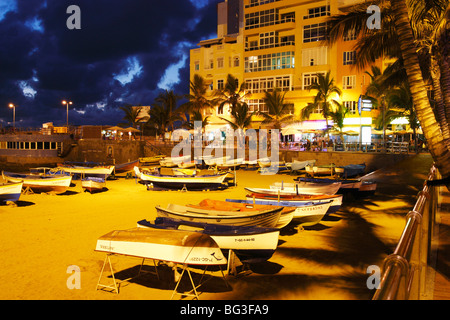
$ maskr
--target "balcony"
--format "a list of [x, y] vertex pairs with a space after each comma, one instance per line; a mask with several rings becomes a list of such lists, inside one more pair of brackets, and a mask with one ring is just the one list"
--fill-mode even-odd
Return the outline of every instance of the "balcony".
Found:
[[252, 46], [245, 48], [245, 52], [260, 50], [271, 48], [275, 48], [289, 46], [295, 46], [295, 41], [287, 41], [285, 42], [275, 43], [271, 44], [256, 46]]

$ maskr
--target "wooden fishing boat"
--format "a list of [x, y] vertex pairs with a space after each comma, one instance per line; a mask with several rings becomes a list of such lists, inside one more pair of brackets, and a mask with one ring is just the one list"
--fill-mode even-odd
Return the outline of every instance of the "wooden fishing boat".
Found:
[[226, 201], [233, 202], [250, 204], [254, 204], [265, 205], [263, 204], [271, 205], [289, 207], [295, 208], [292, 219], [300, 225], [307, 226], [311, 226], [319, 223], [322, 219], [327, 213], [332, 204], [332, 200], [322, 202], [296, 203], [289, 201], [275, 201], [263, 199], [248, 199], [244, 200], [236, 199], [226, 199]]
[[152, 173], [147, 173], [143, 172], [137, 167], [134, 168], [136, 177], [138, 177], [143, 183], [147, 184], [151, 184], [156, 187], [168, 189], [181, 189], [185, 188], [188, 190], [215, 189], [223, 186], [224, 181], [227, 176], [227, 173], [221, 173], [209, 175], [188, 175], [184, 174], [176, 175], [164, 175], [156, 172]]
[[21, 193], [23, 185], [23, 182], [16, 182], [14, 183], [4, 183], [0, 184], [0, 202], [15, 202], [19, 200]]
[[290, 168], [291, 166], [291, 171], [298, 171], [304, 169], [305, 169], [306, 166], [314, 166], [316, 162], [315, 158], [314, 160], [305, 160], [303, 161], [295, 160], [291, 163]]
[[69, 188], [72, 178], [71, 176], [65, 175], [38, 175], [24, 174], [8, 172], [2, 171], [3, 180], [14, 183], [23, 182], [23, 186], [26, 190], [30, 190], [36, 193], [42, 192], [45, 193], [51, 193], [60, 194], [65, 192]]
[[313, 166], [309, 165], [305, 166], [305, 170], [307, 174], [311, 176], [320, 175], [329, 175], [331, 176], [335, 174], [335, 170], [336, 166], [333, 164], [329, 164], [331, 165]]
[[155, 156], [147, 157], [143, 157], [139, 158], [139, 164], [144, 166], [151, 165], [159, 165], [159, 161], [165, 157], [165, 155], [157, 155]]
[[320, 178], [300, 177], [295, 180], [300, 181], [308, 182], [323, 183], [327, 183], [335, 181], [337, 182], [341, 182], [341, 186], [337, 193], [351, 192], [358, 193], [365, 193], [369, 194], [375, 192], [377, 187], [377, 183], [371, 180], [353, 179], [338, 179]]
[[138, 166], [139, 162], [140, 162], [138, 158], [137, 160], [132, 161], [115, 165], [115, 173], [126, 173], [124, 172], [132, 171], [135, 166]]
[[209, 235], [218, 245], [222, 249], [233, 250], [242, 262], [251, 263], [262, 262], [268, 260], [273, 254], [277, 247], [279, 234], [279, 229], [275, 228], [266, 228], [251, 226], [236, 226], [215, 224], [194, 222], [164, 217], [157, 217], [153, 223], [146, 220], [137, 221], [138, 227], [177, 230], [194, 231], [203, 233]]
[[240, 158], [236, 159], [231, 159], [223, 158], [221, 159], [215, 159], [215, 164], [218, 170], [219, 169], [223, 170], [234, 169], [238, 168], [244, 163], [244, 159]]
[[58, 164], [58, 168], [63, 171], [72, 175], [79, 177], [102, 177], [106, 180], [113, 172], [116, 166], [112, 165], [102, 165], [84, 166], [73, 164], [67, 163], [62, 164]]
[[[251, 190], [260, 190], [264, 192], [273, 192], [274, 190], [277, 195], [278, 190], [284, 193], [295, 194], [335, 194], [340, 188], [342, 182], [330, 182], [326, 183], [310, 182], [305, 182], [301, 181], [296, 183], [291, 183], [277, 182], [270, 185], [270, 189], [254, 188]], [[253, 192], [258, 192], [256, 191], [251, 191], [249, 187], [247, 190]]]
[[234, 203], [234, 204], [224, 201], [205, 199], [197, 205], [184, 205], [170, 204], [165, 208], [158, 206], [156, 207], [158, 216], [184, 220], [196, 222], [244, 226], [275, 227], [280, 217], [283, 207], [259, 205], [251, 205]]
[[100, 177], [86, 177], [81, 180], [81, 183], [83, 190], [88, 191], [91, 193], [96, 192], [102, 191], [105, 186], [106, 186], [106, 180]]
[[209, 235], [197, 232], [187, 231], [150, 228], [136, 228], [126, 230], [118, 230], [112, 231], [98, 238], [95, 251], [152, 259], [162, 261], [167, 261], [181, 264], [198, 265], [222, 265], [227, 263], [226, 259], [223, 255], [218, 245]]
[[364, 174], [366, 167], [365, 163], [361, 164], [352, 164], [344, 166], [337, 167], [336, 170], [339, 170], [339, 172], [344, 178], [353, 177]]
[[327, 214], [332, 213], [338, 211], [342, 204], [343, 197], [341, 194], [329, 195], [308, 195], [304, 194], [294, 195], [278, 195], [258, 193], [252, 193], [246, 195], [246, 200], [254, 200], [270, 202], [279, 202], [281, 205], [289, 207], [295, 207], [299, 205], [310, 203], [316, 204], [325, 202], [332, 201], [331, 205], [327, 211]]
[[161, 167], [165, 167], [169, 168], [176, 167], [180, 164], [187, 163], [191, 163], [191, 157], [189, 156], [180, 156], [178, 157], [166, 157], [160, 160], [159, 163]]
[[258, 164], [261, 169], [265, 168], [274, 167], [278, 168], [282, 167], [286, 167], [286, 165], [285, 161], [271, 161], [271, 159], [267, 158], [262, 158], [264, 159], [259, 159], [257, 160]]
[[377, 183], [374, 181], [364, 180], [366, 181], [362, 181], [361, 185], [358, 190], [360, 194], [365, 195], [370, 195], [376, 193]]

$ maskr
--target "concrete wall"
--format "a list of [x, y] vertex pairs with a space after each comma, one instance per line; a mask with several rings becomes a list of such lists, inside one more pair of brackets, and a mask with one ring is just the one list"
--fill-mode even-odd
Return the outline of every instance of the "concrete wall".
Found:
[[[158, 146], [157, 149], [147, 146], [144, 141], [123, 141], [92, 139], [82, 139], [71, 143], [68, 150], [69, 143], [64, 142], [64, 158], [55, 156], [15, 155], [0, 155], [0, 164], [4, 169], [14, 167], [21, 168], [45, 165], [51, 166], [64, 161], [81, 161], [102, 162], [110, 164], [118, 164], [128, 162], [142, 157], [151, 156], [162, 153], [168, 156], [171, 155], [172, 147], [168, 145], [164, 147]], [[291, 163], [294, 159], [301, 160], [317, 159], [317, 165], [324, 165], [332, 163], [338, 166], [352, 164], [365, 163], [367, 167], [367, 171], [371, 171], [392, 165], [412, 155], [404, 154], [394, 154], [351, 152], [319, 152], [297, 151], [279, 151], [279, 159]], [[237, 154], [236, 149], [232, 149], [230, 153], [234, 152], [235, 158]], [[223, 149], [223, 155], [226, 156], [226, 149]], [[193, 149], [191, 149], [192, 158], [194, 154]], [[248, 149], [246, 155], [248, 158]]]
[[82, 139], [78, 140], [77, 144], [65, 158], [64, 161], [80, 161], [101, 162], [118, 164], [132, 161], [144, 156], [144, 141], [119, 141], [111, 140], [89, 139]]

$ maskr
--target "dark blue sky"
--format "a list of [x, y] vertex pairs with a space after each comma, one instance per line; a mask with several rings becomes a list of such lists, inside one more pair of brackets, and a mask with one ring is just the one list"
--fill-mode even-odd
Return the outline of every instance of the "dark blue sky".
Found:
[[[216, 36], [217, 11], [215, 5], [223, 0], [92, 0], [73, 1], [56, 0], [0, 0], [0, 121], [3, 128], [12, 124], [13, 115], [8, 103], [16, 104], [16, 126], [27, 127], [41, 127], [42, 123], [52, 122], [56, 125], [64, 125], [66, 121], [66, 109], [61, 102], [64, 98], [74, 102], [69, 112], [69, 123], [77, 125], [88, 124], [101, 124], [114, 125], [122, 121], [123, 113], [118, 107], [128, 104], [151, 105], [162, 89], [172, 89], [179, 94], [187, 94], [189, 87], [189, 52], [199, 41]], [[77, 5], [81, 12], [81, 29], [67, 29], [66, 22], [71, 15], [65, 12], [70, 5]]]

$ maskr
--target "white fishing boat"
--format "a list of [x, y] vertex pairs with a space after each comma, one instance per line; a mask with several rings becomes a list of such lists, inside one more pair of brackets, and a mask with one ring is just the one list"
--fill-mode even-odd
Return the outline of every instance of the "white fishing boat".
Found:
[[342, 206], [343, 195], [339, 194], [331, 195], [308, 195], [304, 194], [300, 195], [284, 195], [280, 194], [278, 195], [258, 193], [252, 193], [246, 195], [246, 199], [253, 201], [276, 202], [283, 206], [288, 207], [292, 207], [301, 206], [307, 204], [315, 204], [326, 203], [332, 201], [330, 206], [328, 210], [327, 209], [327, 214], [335, 212]]
[[319, 223], [322, 219], [327, 213], [332, 204], [332, 200], [314, 203], [315, 202], [305, 203], [295, 203], [287, 201], [280, 201], [264, 199], [248, 199], [244, 200], [236, 199], [226, 199], [226, 201], [250, 204], [257, 204], [261, 205], [265, 204], [278, 206], [281, 205], [287, 207], [292, 207], [294, 208], [292, 220], [296, 222], [300, 225], [307, 226], [311, 226]]
[[[315, 183], [317, 182], [304, 182], [300, 181], [295, 183], [276, 182], [270, 185], [270, 189], [253, 188], [252, 190], [256, 190], [254, 189], [265, 191], [268, 193], [267, 191], [275, 191], [276, 194], [279, 190], [285, 193], [294, 194], [336, 194], [341, 186], [341, 182]], [[251, 190], [250, 191], [248, 187], [247, 191], [256, 192]]]
[[15, 202], [19, 200], [21, 194], [23, 183], [24, 182], [7, 183], [9, 182], [0, 184], [0, 202]]
[[98, 238], [95, 251], [111, 253], [170, 262], [182, 264], [197, 265], [222, 265], [228, 263], [216, 242], [208, 235], [197, 232], [176, 230], [161, 230], [153, 228], [133, 228], [126, 230], [118, 230], [112, 231]]
[[186, 164], [187, 165], [192, 163], [191, 156], [187, 155], [189, 156], [166, 157], [164, 158], [159, 161], [160, 166], [169, 168], [176, 167], [180, 165], [183, 166], [183, 164]]
[[158, 216], [190, 221], [196, 222], [244, 226], [275, 227], [280, 217], [283, 207], [259, 205], [235, 204], [228, 203], [224, 201], [205, 199], [197, 205], [186, 205], [170, 204], [165, 208], [158, 206], [156, 207]]
[[82, 179], [81, 183], [83, 190], [88, 191], [91, 193], [95, 192], [102, 191], [105, 186], [106, 186], [106, 182], [105, 179], [98, 177], [87, 177], [83, 179]]
[[36, 175], [15, 173], [3, 171], [2, 174], [4, 181], [15, 183], [23, 182], [23, 186], [26, 190], [31, 191], [37, 193], [41, 192], [46, 193], [51, 193], [60, 194], [65, 192], [70, 186], [71, 181], [73, 177], [66, 175]]
[[58, 169], [67, 173], [71, 175], [74, 175], [82, 177], [102, 177], [106, 180], [113, 172], [116, 166], [112, 165], [104, 165], [84, 166], [73, 164], [68, 163], [66, 164], [58, 164]]
[[317, 178], [299, 177], [296, 181], [303, 182], [325, 183], [336, 182], [341, 182], [341, 187], [340, 185], [339, 193], [346, 192], [351, 192], [365, 194], [370, 194], [375, 192], [377, 187], [377, 183], [373, 180], [351, 179], [337, 179], [321, 178]]
[[279, 234], [279, 229], [275, 228], [264, 228], [252, 226], [236, 226], [193, 222], [165, 217], [157, 217], [153, 223], [146, 220], [138, 221], [138, 227], [174, 230], [197, 231], [209, 235], [218, 245], [221, 249], [232, 250], [237, 254], [241, 262], [245, 262], [252, 263], [264, 261], [270, 258], [277, 247]]
[[269, 158], [262, 158], [257, 160], [258, 164], [261, 169], [264, 168], [275, 167], [279, 168], [280, 167], [285, 167], [286, 165], [285, 161], [271, 161], [271, 159]]
[[244, 163], [244, 159], [240, 158], [236, 159], [231, 159], [224, 158], [220, 159], [216, 159], [215, 162], [216, 167], [219, 169], [225, 170], [238, 168]]
[[305, 169], [306, 166], [314, 166], [316, 162], [315, 158], [314, 160], [305, 160], [301, 161], [297, 160], [293, 160], [293, 161], [290, 166], [291, 167], [291, 171], [296, 171], [300, 170]]
[[179, 174], [169, 175], [161, 174], [157, 172], [149, 173], [142, 172], [137, 166], [134, 169], [136, 177], [138, 177], [143, 183], [147, 184], [151, 184], [156, 187], [168, 189], [181, 189], [185, 188], [189, 190], [212, 189], [222, 187], [225, 179], [227, 177], [227, 173], [220, 173], [209, 175], [200, 175], [192, 174], [194, 175]]

